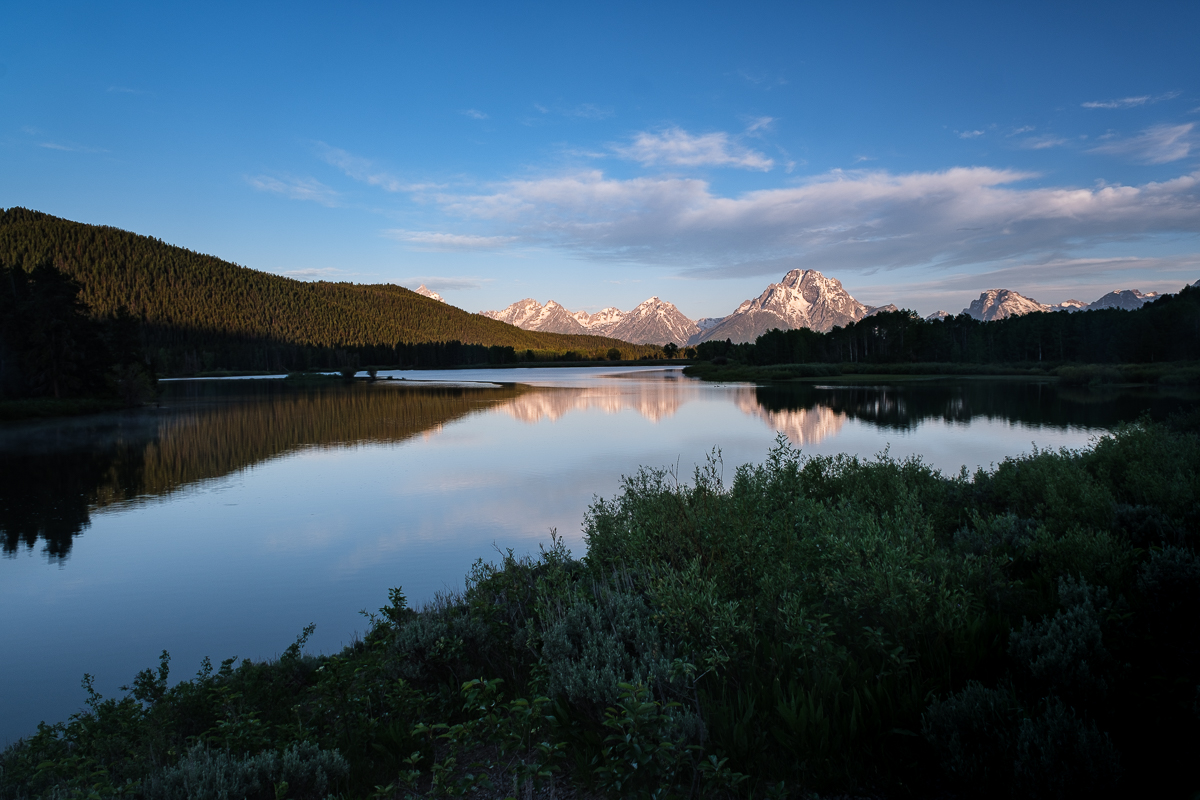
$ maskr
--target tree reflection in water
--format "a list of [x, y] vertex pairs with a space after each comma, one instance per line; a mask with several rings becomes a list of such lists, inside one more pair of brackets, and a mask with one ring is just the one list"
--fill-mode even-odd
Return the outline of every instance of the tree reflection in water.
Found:
[[493, 410], [531, 424], [587, 409], [614, 414], [630, 410], [655, 423], [671, 418], [683, 404], [702, 398], [722, 398], [787, 435], [797, 445], [813, 445], [837, 433], [851, 419], [885, 428], [912, 429], [928, 418], [965, 423], [978, 417], [1043, 426], [1108, 428], [1146, 412], [1160, 417], [1196, 400], [1193, 393], [1138, 389], [1097, 391], [1060, 389], [1052, 382], [973, 379], [925, 380], [886, 385], [793, 385], [717, 387], [671, 374], [636, 380], [600, 380], [583, 387], [501, 384], [423, 385], [417, 381], [390, 381], [373, 384], [299, 385], [277, 380], [180, 382], [169, 384], [159, 409], [10, 426], [0, 432], [0, 545], [8, 556], [43, 542], [45, 555], [53, 562], [67, 558], [74, 538], [88, 528], [91, 512], [108, 507], [138, 503], [239, 472], [254, 465], [302, 449], [400, 443], [476, 413]]

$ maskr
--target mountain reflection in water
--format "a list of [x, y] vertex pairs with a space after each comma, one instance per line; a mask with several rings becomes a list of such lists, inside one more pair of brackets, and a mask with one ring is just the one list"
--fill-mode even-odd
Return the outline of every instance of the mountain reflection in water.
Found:
[[1107, 428], [1147, 411], [1162, 416], [1193, 398], [1146, 389], [1099, 392], [1059, 390], [1052, 382], [993, 380], [916, 381], [895, 385], [712, 386], [661, 371], [652, 379], [627, 373], [638, 380], [607, 380], [580, 386], [536, 386], [514, 383], [431, 385], [412, 380], [346, 385], [305, 385], [276, 380], [175, 382], [166, 385], [162, 405], [154, 410], [7, 426], [0, 431], [0, 543], [8, 556], [43, 541], [45, 554], [52, 562], [67, 558], [74, 538], [89, 526], [91, 513], [109, 507], [137, 504], [251, 468], [256, 464], [302, 449], [400, 443], [419, 435], [434, 436], [446, 425], [471, 415], [493, 410], [529, 424], [558, 420], [575, 411], [633, 412], [654, 423], [672, 417], [685, 404], [702, 397], [725, 396], [744, 413], [785, 434], [797, 446], [812, 445], [837, 434], [851, 418], [884, 428], [910, 429], [931, 418], [964, 423], [979, 416], [1041, 426]]

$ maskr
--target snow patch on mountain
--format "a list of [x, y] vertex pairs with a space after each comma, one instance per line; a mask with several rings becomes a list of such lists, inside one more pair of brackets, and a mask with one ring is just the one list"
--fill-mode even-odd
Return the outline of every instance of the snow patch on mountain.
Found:
[[1108, 293], [1092, 303], [1086, 306], [1087, 310], [1111, 308], [1116, 308], [1124, 310], [1135, 310], [1148, 302], [1152, 302], [1160, 296], [1157, 292], [1143, 293], [1135, 289], [1127, 289]]
[[550, 332], [600, 335], [638, 344], [665, 344], [671, 342], [681, 346], [700, 330], [694, 321], [682, 314], [672, 303], [653, 297], [648, 299], [629, 312], [624, 312], [612, 306], [591, 314], [583, 310], [572, 313], [554, 301], [548, 301], [544, 306], [532, 299], [521, 300], [500, 311], [483, 311], [483, 315], [529, 330]]
[[1014, 291], [1005, 289], [989, 289], [984, 292], [966, 308], [962, 312], [977, 320], [990, 321], [1037, 312], [1048, 311], [1049, 307]]
[[752, 342], [760, 335], [773, 328], [788, 329], [805, 327], [824, 332], [864, 318], [873, 309], [856, 300], [843, 289], [840, 281], [825, 276], [814, 270], [797, 270], [789, 271], [780, 282], [769, 285], [759, 297], [746, 300], [730, 315], [714, 326], [698, 333], [687, 343], [694, 344], [702, 341], [728, 339], [736, 343]]
[[416, 293], [441, 302], [445, 302], [444, 298], [437, 293], [429, 289], [422, 283], [415, 291]]
[[527, 298], [511, 305], [500, 311], [485, 311], [480, 313], [484, 316], [514, 325], [527, 330], [556, 333], [575, 334], [584, 334], [589, 332], [573, 315], [562, 306], [552, 300], [543, 305], [531, 298]]

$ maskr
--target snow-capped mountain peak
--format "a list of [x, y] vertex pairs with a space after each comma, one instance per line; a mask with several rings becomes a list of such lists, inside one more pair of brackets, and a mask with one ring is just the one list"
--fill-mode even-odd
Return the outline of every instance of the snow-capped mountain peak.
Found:
[[1065, 311], [1073, 313], [1092, 310], [1111, 309], [1134, 310], [1158, 298], [1157, 292], [1145, 293], [1135, 289], [1118, 290], [1108, 293], [1092, 303], [1085, 303], [1073, 299], [1051, 305], [1041, 303], [1011, 290], [992, 289], [982, 293], [964, 312], [979, 320], [988, 321], [1040, 311], [1047, 312]]
[[829, 278], [817, 271], [796, 269], [787, 273], [779, 283], [770, 284], [764, 292], [757, 297], [745, 301], [729, 316], [693, 337], [691, 343], [712, 339], [729, 339], [735, 342], [752, 342], [761, 334], [773, 328], [787, 329], [805, 327], [823, 332], [861, 319], [873, 310], [849, 295], [837, 279]]
[[1160, 295], [1156, 292], [1143, 293], [1135, 289], [1127, 289], [1110, 292], [1087, 306], [1088, 309], [1118, 308], [1124, 310], [1134, 310], [1149, 302], [1153, 302]]
[[529, 330], [600, 335], [640, 344], [664, 344], [671, 342], [681, 345], [700, 330], [693, 321], [684, 315], [672, 304], [656, 296], [648, 299], [629, 312], [624, 312], [614, 307], [609, 307], [592, 314], [582, 310], [572, 313], [554, 301], [549, 301], [543, 306], [533, 299], [522, 300], [501, 311], [484, 311], [483, 315]]
[[437, 293], [429, 289], [422, 283], [415, 291], [416, 293], [441, 302], [445, 302], [444, 298]]
[[990, 289], [985, 291], [962, 312], [978, 320], [989, 321], [1035, 312], [1048, 311], [1049, 307], [1014, 291], [1005, 289]]

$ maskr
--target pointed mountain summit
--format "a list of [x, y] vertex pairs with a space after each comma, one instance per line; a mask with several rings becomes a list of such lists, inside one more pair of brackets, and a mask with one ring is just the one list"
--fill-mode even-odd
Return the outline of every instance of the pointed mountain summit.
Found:
[[641, 303], [633, 310], [623, 315], [619, 322], [607, 330], [603, 335], [639, 344], [664, 344], [671, 342], [682, 346], [701, 330], [694, 321], [684, 315], [671, 303], [654, 296]]
[[1049, 307], [1014, 291], [1005, 289], [988, 289], [961, 312], [981, 321], [989, 321], [1036, 312], [1048, 311]]
[[606, 336], [637, 344], [665, 344], [669, 341], [681, 346], [700, 330], [694, 321], [682, 314], [672, 303], [653, 296], [627, 313], [612, 306], [592, 314], [582, 311], [571, 313], [555, 301], [548, 301], [544, 307], [533, 299], [522, 300], [500, 311], [483, 311], [482, 315], [511, 324], [527, 330], [562, 333], [580, 333]]
[[1036, 312], [1050, 312], [1065, 311], [1070, 313], [1106, 309], [1135, 310], [1159, 297], [1157, 292], [1143, 293], [1135, 289], [1118, 290], [1108, 293], [1092, 303], [1085, 303], [1073, 299], [1051, 305], [1041, 303], [1011, 290], [993, 289], [984, 292], [963, 311], [976, 319], [989, 321]]
[[445, 302], [444, 298], [437, 293], [428, 289], [423, 283], [415, 290], [415, 293], [422, 295], [441, 302]]
[[1146, 303], [1155, 301], [1159, 296], [1158, 292], [1143, 293], [1135, 289], [1127, 289], [1108, 293], [1085, 307], [1089, 310], [1111, 308], [1126, 310], [1136, 310]]
[[483, 311], [481, 315], [517, 326], [526, 330], [557, 333], [586, 334], [590, 332], [564, 307], [552, 300], [543, 305], [531, 298], [526, 298], [511, 305], [500, 311]]
[[602, 331], [607, 331], [616, 327], [625, 318], [625, 313], [614, 307], [607, 307], [593, 314], [582, 310], [574, 313], [573, 317], [583, 326], [593, 332], [598, 334]]
[[745, 301], [731, 314], [713, 326], [695, 336], [688, 344], [694, 344], [701, 341], [729, 339], [736, 343], [753, 342], [760, 335], [773, 328], [788, 329], [804, 327], [823, 332], [860, 320], [875, 309], [859, 302], [846, 292], [838, 280], [826, 277], [816, 270], [797, 270], [789, 271], [780, 282], [769, 285], [759, 297]]

